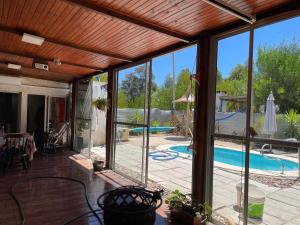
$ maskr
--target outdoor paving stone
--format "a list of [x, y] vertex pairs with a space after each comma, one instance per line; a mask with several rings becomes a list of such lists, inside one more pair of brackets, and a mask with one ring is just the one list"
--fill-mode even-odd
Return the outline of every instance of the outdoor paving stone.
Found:
[[[259, 225], [300, 225], [300, 183], [297, 183], [290, 188], [285, 188], [285, 189], [273, 187], [251, 180], [250, 182], [263, 190], [266, 194], [266, 200], [263, 221], [260, 221]], [[170, 190], [178, 189], [186, 193], [190, 193], [192, 170], [192, 160], [179, 157], [175, 159], [166, 161], [153, 160], [150, 156], [149, 161], [149, 179], [165, 187]], [[222, 215], [234, 218], [237, 222], [239, 213], [235, 211], [233, 207], [236, 203], [237, 199], [236, 184], [240, 182], [244, 178], [242, 173], [234, 173], [215, 167], [213, 177], [213, 208]], [[137, 163], [136, 160], [141, 161], [141, 137], [131, 138], [129, 142], [125, 142], [120, 145], [119, 152], [120, 156], [118, 160], [122, 160], [122, 166], [127, 166], [133, 171], [141, 168], [141, 163]], [[170, 139], [165, 136], [161, 135], [159, 136], [150, 137], [150, 146], [153, 146], [153, 149], [160, 145], [190, 144], [189, 142], [176, 141], [177, 136], [174, 136]], [[216, 141], [220, 144], [235, 148], [240, 148], [240, 145], [232, 143]]]
[[264, 212], [275, 217], [284, 221], [288, 221], [294, 218], [300, 213], [298, 209], [294, 207], [288, 206], [290, 205], [283, 204], [280, 202], [272, 200], [267, 198], [265, 204], [265, 208]]
[[263, 223], [265, 223], [267, 225], [285, 225], [287, 221], [274, 216], [267, 214], [269, 213], [264, 213], [263, 218]]
[[290, 221], [290, 223], [297, 225], [299, 225], [300, 223], [300, 217], [298, 214], [298, 216]]
[[267, 197], [280, 203], [282, 203], [282, 205], [286, 205], [290, 207], [299, 207], [299, 196], [295, 195], [291, 195], [293, 196], [287, 194], [282, 191], [276, 191], [276, 192], [268, 194], [268, 196]]

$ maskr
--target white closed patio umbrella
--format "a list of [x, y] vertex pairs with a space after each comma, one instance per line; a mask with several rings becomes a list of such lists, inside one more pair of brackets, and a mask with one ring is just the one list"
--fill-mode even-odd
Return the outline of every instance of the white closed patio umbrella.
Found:
[[[277, 130], [276, 115], [276, 106], [274, 101], [275, 101], [272, 91], [271, 91], [267, 99], [266, 105], [265, 120], [264, 119], [263, 133], [269, 135], [267, 136], [272, 137], [273, 135]], [[270, 144], [270, 149], [271, 151], [272, 147]]]

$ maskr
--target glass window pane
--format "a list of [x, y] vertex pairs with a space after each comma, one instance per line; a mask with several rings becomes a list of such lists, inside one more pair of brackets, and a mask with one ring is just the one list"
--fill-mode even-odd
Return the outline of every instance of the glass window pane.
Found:
[[231, 223], [229, 224], [243, 224], [243, 206], [244, 180], [245, 158], [245, 145], [238, 140], [222, 139], [214, 138], [214, 147], [213, 152], [214, 156], [213, 171], [213, 189], [212, 193], [213, 201], [213, 220], [218, 221], [220, 225], [220, 223], [228, 224], [229, 220]]
[[216, 94], [215, 133], [245, 136], [246, 118], [247, 83], [248, 69], [247, 62], [248, 64], [249, 40], [249, 32], [239, 34], [219, 41], [218, 46], [217, 65]]
[[120, 71], [118, 73], [118, 79], [117, 102], [117, 114], [116, 122], [122, 122], [138, 124], [145, 124], [145, 111], [146, 83], [147, 67], [145, 63], [141, 65]]
[[147, 130], [148, 129], [140, 127], [133, 130], [133, 126], [129, 126], [116, 124], [115, 131], [115, 141], [114, 162], [114, 166], [116, 171], [121, 173], [134, 179], [139, 181], [144, 182], [145, 159], [146, 155], [145, 148], [146, 143], [145, 142], [146, 138]]
[[[107, 115], [106, 109], [100, 109], [96, 108], [93, 104], [92, 108], [92, 112], [91, 141], [91, 157], [93, 161], [97, 161], [104, 160], [106, 155], [106, 150], [105, 146], [106, 142], [106, 113]], [[92, 100], [93, 102], [97, 100], [107, 100], [107, 73], [103, 73], [92, 78], [92, 88], [93, 86], [92, 95]]]
[[253, 72], [252, 105], [251, 109], [252, 113], [251, 124], [255, 131], [257, 137], [269, 138], [293, 141], [299, 141], [300, 139], [300, 73], [300, 47], [299, 43], [300, 37], [299, 27], [300, 17], [265, 26], [255, 30], [254, 37], [254, 57]]
[[248, 224], [263, 224], [267, 225], [282, 224], [299, 224], [300, 214], [300, 207], [299, 203], [300, 199], [300, 185], [298, 180], [299, 174], [299, 148], [275, 145], [267, 145], [264, 143], [251, 143], [250, 160], [250, 173], [248, 201]]
[[167, 190], [172, 191], [177, 189], [184, 193], [191, 193], [192, 171], [192, 151], [191, 147], [192, 143], [193, 123], [194, 95], [195, 85], [194, 80], [190, 78], [196, 73], [195, 68], [197, 47], [196, 45], [152, 59], [152, 65], [153, 75], [151, 101], [149, 151], [149, 179], [153, 182], [163, 187]]
[[76, 102], [76, 132], [75, 149], [79, 152], [80, 152], [87, 157], [90, 158], [90, 152], [91, 130], [91, 118], [92, 104], [91, 106], [92, 100], [92, 88], [91, 84], [90, 79], [86, 79], [88, 80], [79, 80], [78, 83], [78, 88]]

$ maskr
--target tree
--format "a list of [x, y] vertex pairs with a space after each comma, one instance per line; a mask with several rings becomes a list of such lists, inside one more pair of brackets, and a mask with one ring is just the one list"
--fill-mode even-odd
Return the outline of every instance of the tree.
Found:
[[218, 70], [217, 71], [217, 79], [216, 83], [220, 83], [222, 80], [223, 79], [222, 76], [221, 72]]
[[253, 84], [255, 101], [256, 106], [265, 104], [267, 98], [271, 90], [275, 98], [275, 101], [282, 113], [284, 113], [292, 108], [299, 112], [300, 110], [300, 49], [298, 44], [295, 40], [290, 43], [281, 43], [278, 47], [263, 46], [259, 47], [255, 73], [254, 74], [254, 80]]
[[248, 72], [247, 65], [237, 64], [235, 68], [230, 72], [230, 76], [227, 78], [230, 80], [247, 80]]
[[173, 77], [170, 75], [168, 75], [165, 80], [163, 85], [160, 87], [158, 87], [156, 91], [152, 92], [151, 101], [151, 107], [153, 108], [157, 108], [165, 110], [170, 110], [172, 109], [173, 93]]
[[[145, 97], [146, 93], [146, 77], [147, 75], [145, 66], [139, 66], [134, 69], [134, 71], [125, 75], [125, 79], [121, 81], [121, 83], [118, 96], [118, 107], [125, 108], [143, 108], [144, 106]], [[157, 86], [154, 81], [154, 79], [152, 79], [152, 87], [151, 85], [152, 90], [156, 90]]]
[[226, 92], [228, 96], [243, 96], [247, 95], [247, 65], [237, 64], [238, 65], [234, 68], [232, 70], [227, 78], [222, 80], [217, 83], [217, 91], [221, 91]]
[[[165, 80], [164, 84], [160, 87], [158, 87], [156, 91], [152, 93], [152, 98], [151, 107], [153, 108], [157, 108], [165, 110], [171, 110], [173, 106], [172, 101], [173, 103], [173, 79], [171, 75], [168, 75]], [[191, 73], [188, 69], [182, 69], [178, 76], [175, 87], [175, 98], [177, 99], [181, 97], [182, 97], [190, 85], [191, 83], [190, 77]], [[176, 103], [176, 109], [179, 110], [185, 110], [186, 108], [186, 104], [188, 103]], [[192, 90], [194, 90], [194, 82], [192, 82]]]
[[128, 101], [133, 101], [139, 96], [142, 94], [144, 94], [146, 86], [146, 76], [144, 72], [140, 69], [134, 69], [136, 70], [132, 73], [126, 74], [125, 76], [126, 80], [125, 78], [121, 83], [121, 89], [127, 96]]
[[[219, 91], [226, 92], [228, 96], [234, 97], [241, 96], [246, 96], [247, 94], [247, 65], [237, 64], [235, 68], [232, 69], [228, 77], [217, 82], [217, 88], [216, 86], [217, 91]], [[227, 102], [227, 106], [228, 110], [235, 110], [233, 111], [240, 110], [245, 110], [247, 105], [242, 103]]]

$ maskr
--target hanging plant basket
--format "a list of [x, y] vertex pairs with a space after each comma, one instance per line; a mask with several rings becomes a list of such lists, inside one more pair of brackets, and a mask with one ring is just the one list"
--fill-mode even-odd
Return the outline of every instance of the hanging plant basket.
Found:
[[110, 105], [109, 101], [105, 98], [100, 98], [99, 96], [99, 98], [92, 102], [92, 105], [96, 107], [98, 110], [102, 111], [106, 111], [106, 108], [107, 110], [110, 106]]

